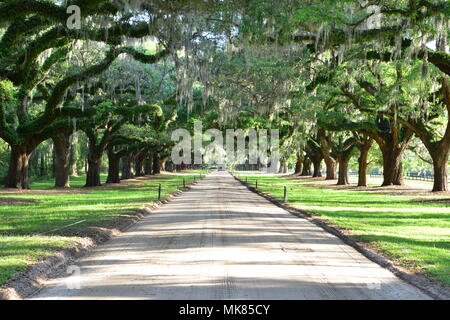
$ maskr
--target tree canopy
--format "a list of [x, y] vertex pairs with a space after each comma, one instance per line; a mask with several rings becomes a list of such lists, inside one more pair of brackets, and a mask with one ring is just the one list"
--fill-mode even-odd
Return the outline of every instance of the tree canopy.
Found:
[[450, 148], [450, 80], [449, 32], [450, 2], [443, 0], [363, 0], [359, 1], [337, 0], [315, 1], [286, 0], [202, 1], [34, 0], [0, 0], [0, 136], [9, 160], [4, 184], [11, 188], [29, 188], [29, 166], [51, 146], [54, 150], [56, 187], [69, 187], [68, 178], [76, 161], [70, 155], [83, 159], [87, 176], [86, 186], [99, 186], [102, 166], [110, 167], [108, 182], [119, 183], [119, 168], [122, 163], [122, 177], [153, 173], [174, 167], [170, 160], [171, 132], [179, 127], [192, 130], [193, 120], [202, 120], [206, 128], [278, 128], [281, 135], [281, 171], [286, 171], [290, 165], [298, 173], [308, 174], [312, 163], [314, 176], [322, 176], [322, 162], [326, 161], [326, 179], [338, 179], [337, 184], [349, 184], [348, 173], [353, 156], [358, 155], [359, 185], [364, 186], [370, 158], [377, 158], [384, 176], [383, 185], [403, 185], [405, 153], [417, 158], [425, 166], [431, 164], [434, 175], [434, 191], [448, 191], [447, 171]]

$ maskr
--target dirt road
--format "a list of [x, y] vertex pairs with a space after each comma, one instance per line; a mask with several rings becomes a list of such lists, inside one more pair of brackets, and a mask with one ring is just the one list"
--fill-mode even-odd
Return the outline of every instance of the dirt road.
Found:
[[75, 272], [80, 271], [79, 279], [65, 275], [48, 281], [47, 286], [34, 298], [41, 299], [365, 299], [430, 299], [425, 294], [369, 260], [334, 236], [305, 220], [291, 215], [287, 212], [248, 190], [237, 182], [227, 173], [222, 172], [210, 175], [191, 190], [149, 216], [120, 236], [95, 249], [88, 255], [76, 262]]

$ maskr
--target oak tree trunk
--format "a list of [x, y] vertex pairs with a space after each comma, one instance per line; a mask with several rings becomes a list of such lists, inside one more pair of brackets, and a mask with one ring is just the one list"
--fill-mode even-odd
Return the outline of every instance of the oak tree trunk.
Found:
[[350, 159], [350, 155], [338, 155], [339, 170], [338, 179], [337, 185], [346, 185], [350, 184], [349, 180], [348, 171], [348, 166]]
[[302, 157], [298, 154], [297, 155], [297, 159], [296, 163], [295, 170], [294, 174], [298, 175], [301, 174], [302, 170], [303, 161]]
[[135, 163], [135, 176], [138, 177], [144, 176], [144, 162], [146, 155], [146, 153], [142, 152], [136, 156]]
[[361, 187], [367, 187], [367, 170], [368, 166], [367, 161], [367, 154], [365, 160], [362, 154], [361, 155], [358, 160], [359, 165], [358, 180], [358, 186]]
[[100, 177], [102, 157], [104, 149], [100, 146], [95, 145], [97, 144], [95, 135], [88, 135], [88, 148], [87, 163], [86, 178], [86, 182], [85, 187], [92, 187], [101, 186], [101, 181]]
[[329, 157], [325, 157], [324, 160], [325, 160], [326, 168], [326, 180], [334, 180], [337, 178], [336, 169], [336, 162], [333, 158]]
[[108, 153], [107, 151], [108, 159], [108, 175], [106, 183], [120, 183], [120, 179], [119, 175], [120, 171], [120, 156], [119, 156], [114, 152], [114, 148], [112, 147], [108, 147]]
[[322, 152], [316, 152], [314, 155], [313, 159], [312, 157], [313, 169], [313, 177], [322, 177], [322, 163], [323, 157], [321, 153]]
[[302, 176], [311, 176], [311, 160], [309, 158], [305, 158], [303, 164], [303, 169], [301, 175]]
[[402, 163], [402, 158], [404, 150], [396, 147], [392, 148], [386, 147], [382, 148], [383, 158], [383, 177], [384, 177], [382, 186], [399, 185], [404, 185]]
[[54, 146], [55, 156], [55, 188], [70, 188], [70, 168], [69, 164], [70, 144], [70, 134], [60, 134], [52, 138]]
[[368, 158], [369, 152], [371, 147], [373, 143], [373, 140], [369, 139], [371, 140], [367, 140], [359, 147], [360, 151], [360, 156], [358, 159], [359, 168], [358, 171], [358, 186], [362, 187], [366, 187], [367, 185], [367, 178]]
[[34, 148], [33, 146], [29, 145], [16, 145], [11, 147], [11, 151], [9, 165], [8, 173], [5, 186], [8, 188], [29, 189], [29, 185], [28, 168], [30, 155]]
[[86, 182], [85, 187], [92, 187], [101, 186], [100, 174], [101, 166], [101, 155], [88, 155], [88, 159], [87, 164], [88, 167], [87, 171]]
[[322, 153], [326, 166], [326, 180], [334, 180], [337, 178], [336, 171], [336, 161], [331, 155], [330, 151], [330, 147], [328, 144], [326, 135], [324, 130], [320, 129], [318, 132], [318, 136]]
[[155, 152], [153, 155], [153, 174], [160, 174], [161, 172], [161, 166], [159, 158], [159, 154]]
[[146, 159], [144, 165], [144, 169], [145, 175], [151, 175], [152, 173], [152, 165], [153, 167], [152, 160], [152, 155], [149, 155]]
[[433, 192], [449, 191], [448, 184], [448, 167], [449, 149], [448, 147], [444, 148], [441, 144], [437, 144], [433, 149], [429, 150], [431, 156], [433, 160], [434, 174]]

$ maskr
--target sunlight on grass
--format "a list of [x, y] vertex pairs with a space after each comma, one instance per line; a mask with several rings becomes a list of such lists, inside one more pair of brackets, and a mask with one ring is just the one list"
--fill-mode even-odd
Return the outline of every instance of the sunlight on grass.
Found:
[[78, 240], [78, 237], [49, 236], [53, 234], [58, 234], [71, 228], [84, 228], [106, 220], [111, 220], [123, 215], [129, 215], [140, 209], [150, 205], [158, 199], [158, 184], [162, 184], [161, 195], [163, 199], [183, 186], [183, 178], [188, 185], [204, 171], [190, 171], [185, 173], [154, 176], [139, 180], [132, 180], [124, 182], [121, 186], [92, 188], [80, 188], [84, 185], [85, 177], [76, 177], [71, 179], [71, 184], [74, 188], [67, 190], [51, 190], [53, 186], [53, 180], [33, 182], [31, 193], [26, 192], [11, 194], [3, 194], [0, 189], [0, 198], [34, 199], [35, 203], [0, 205], [0, 284], [5, 282], [18, 272], [23, 271], [28, 265], [48, 256]]

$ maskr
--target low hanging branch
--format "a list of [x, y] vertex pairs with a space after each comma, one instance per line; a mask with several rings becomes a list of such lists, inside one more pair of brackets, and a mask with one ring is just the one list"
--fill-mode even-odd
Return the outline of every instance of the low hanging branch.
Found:
[[45, 112], [39, 117], [33, 121], [24, 124], [18, 127], [18, 132], [25, 135], [33, 135], [38, 133], [44, 129], [56, 119], [58, 115], [56, 111], [57, 107], [61, 104], [66, 90], [72, 85], [80, 81], [85, 80], [101, 73], [108, 68], [115, 59], [121, 54], [125, 53], [134, 57], [135, 59], [144, 63], [155, 63], [169, 54], [169, 50], [164, 50], [154, 55], [147, 55], [140, 52], [131, 47], [124, 47], [120, 48], [115, 48], [110, 50], [102, 62], [96, 65], [92, 66], [81, 72], [67, 77], [59, 82], [52, 91], [46, 105]]

